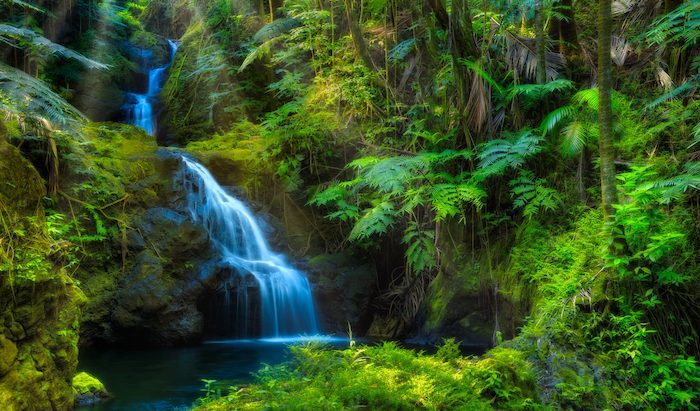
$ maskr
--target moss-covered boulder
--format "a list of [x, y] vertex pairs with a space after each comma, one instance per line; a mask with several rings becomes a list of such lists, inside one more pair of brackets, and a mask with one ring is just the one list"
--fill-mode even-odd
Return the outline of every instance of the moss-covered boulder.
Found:
[[90, 405], [109, 399], [110, 395], [103, 383], [93, 376], [85, 372], [81, 372], [74, 377], [73, 376], [72, 385], [75, 400], [75, 404], [79, 406]]
[[19, 150], [7, 141], [7, 132], [4, 125], [0, 122], [0, 203], [4, 205], [7, 209], [22, 213], [30, 214], [37, 209], [41, 200], [46, 192], [43, 180], [35, 168], [24, 158]]

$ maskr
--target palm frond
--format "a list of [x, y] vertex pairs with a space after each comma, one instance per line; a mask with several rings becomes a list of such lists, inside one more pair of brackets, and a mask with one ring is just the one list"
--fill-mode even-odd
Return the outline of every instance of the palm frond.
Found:
[[563, 122], [574, 117], [576, 113], [576, 109], [570, 105], [565, 105], [554, 110], [547, 115], [541, 122], [540, 129], [543, 135], [550, 133], [559, 128]]
[[588, 143], [590, 139], [590, 124], [580, 121], [574, 121], [563, 128], [561, 135], [560, 150], [565, 156], [573, 157], [580, 154]]
[[[506, 32], [505, 40], [506, 44], [506, 60], [511, 68], [529, 81], [535, 81], [537, 70], [537, 57], [534, 39], [521, 37], [509, 32]], [[547, 50], [545, 58], [547, 77], [547, 81], [552, 81], [559, 77], [559, 73], [566, 67], [565, 57], [561, 54]]]
[[689, 79], [685, 82], [677, 87], [667, 92], [647, 105], [648, 110], [656, 107], [662, 103], [668, 100], [674, 99], [686, 93], [694, 90], [700, 87], [700, 74], [697, 74]]

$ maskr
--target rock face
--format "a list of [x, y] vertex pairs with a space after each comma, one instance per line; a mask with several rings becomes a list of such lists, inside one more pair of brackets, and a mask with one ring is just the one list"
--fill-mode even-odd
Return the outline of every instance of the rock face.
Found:
[[[80, 267], [77, 274], [89, 299], [85, 312], [81, 337], [83, 344], [153, 345], [158, 346], [182, 345], [198, 341], [202, 333], [202, 314], [196, 309], [196, 302], [203, 289], [216, 279], [202, 278], [200, 267], [214, 257], [204, 229], [194, 224], [182, 208], [182, 194], [176, 189], [173, 179], [180, 162], [180, 154], [175, 151], [159, 148], [151, 137], [128, 126], [114, 125], [96, 125], [87, 133], [90, 141], [82, 166], [73, 164], [73, 170], [89, 169], [90, 174], [77, 172], [67, 178], [66, 190], [86, 198], [80, 187], [90, 186], [92, 190], [87, 201], [95, 203], [96, 199], [90, 197], [106, 197], [101, 203], [118, 203], [122, 209], [107, 210], [106, 216], [117, 224], [110, 225], [111, 237], [89, 247], [87, 262]], [[90, 219], [97, 218], [79, 204], [63, 204], [68, 209], [78, 209]]]
[[[43, 231], [36, 225], [44, 219], [41, 200], [45, 193], [43, 181], [33, 166], [23, 158], [20, 152], [6, 141], [4, 127], [0, 123], [0, 216], [5, 224], [0, 230], [0, 239], [4, 246], [9, 245], [17, 250], [12, 257], [0, 250], [0, 402], [3, 410], [71, 410], [73, 405], [71, 379], [77, 366], [79, 311], [85, 298], [63, 269], [51, 262], [52, 252]], [[23, 236], [15, 235], [21, 231]]]
[[312, 257], [307, 264], [310, 281], [315, 285], [314, 293], [323, 330], [344, 335], [347, 331], [349, 325], [355, 335], [365, 335], [371, 319], [371, 304], [373, 296], [371, 284], [376, 280], [376, 272], [373, 266], [359, 257], [348, 252], [344, 252], [336, 254], [325, 254]]

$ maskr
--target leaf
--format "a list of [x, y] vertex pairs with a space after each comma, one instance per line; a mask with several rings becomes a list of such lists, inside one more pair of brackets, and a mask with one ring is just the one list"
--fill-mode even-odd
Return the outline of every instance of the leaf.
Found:
[[471, 70], [492, 86], [499, 94], [504, 95], [505, 93], [504, 89], [500, 85], [497, 81], [476, 62], [464, 59], [459, 59], [459, 62]]
[[357, 221], [350, 234], [349, 239], [352, 241], [367, 239], [377, 234], [385, 234], [394, 222], [395, 211], [394, 204], [388, 201], [382, 201], [370, 209]]

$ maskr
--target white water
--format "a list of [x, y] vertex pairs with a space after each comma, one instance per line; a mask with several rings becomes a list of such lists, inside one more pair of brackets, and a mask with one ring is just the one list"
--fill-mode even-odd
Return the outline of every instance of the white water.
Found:
[[[291, 266], [284, 256], [271, 251], [269, 246], [254, 216], [244, 203], [225, 192], [205, 167], [190, 159], [183, 157], [183, 164], [178, 177], [186, 192], [187, 207], [194, 221], [202, 224], [208, 233], [211, 240], [222, 256], [222, 261], [235, 270], [238, 276], [252, 275], [257, 283], [260, 294], [261, 327], [262, 337], [290, 337], [304, 334], [311, 335], [318, 333], [316, 315], [310, 285], [304, 274]], [[228, 300], [229, 315], [236, 320], [245, 322], [237, 325], [244, 330], [243, 336], [248, 336], [248, 324], [245, 323], [253, 314], [247, 287], [237, 287], [235, 308]], [[239, 276], [222, 285], [227, 297], [230, 301], [232, 284], [241, 284]]]
[[157, 128], [156, 117], [154, 114], [153, 105], [161, 91], [166, 78], [166, 74], [173, 62], [177, 51], [178, 45], [175, 41], [169, 40], [168, 41], [171, 52], [170, 60], [166, 65], [149, 70], [148, 79], [147, 94], [131, 93], [127, 93], [127, 103], [124, 105], [127, 112], [127, 122], [143, 129], [150, 135], [155, 135]]

